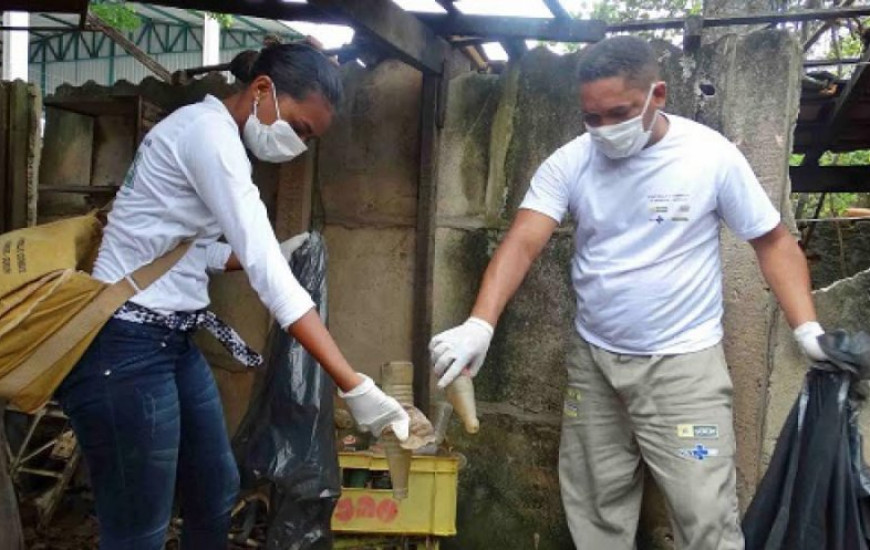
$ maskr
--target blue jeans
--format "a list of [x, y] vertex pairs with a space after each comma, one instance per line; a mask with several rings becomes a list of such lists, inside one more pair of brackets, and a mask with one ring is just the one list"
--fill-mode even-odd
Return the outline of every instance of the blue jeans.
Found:
[[113, 319], [107, 323], [57, 393], [79, 441], [90, 473], [100, 527], [100, 550], [154, 550], [163, 548], [172, 510], [177, 480], [183, 519], [181, 547], [188, 550], [226, 549], [231, 512], [239, 491], [239, 476], [226, 432], [220, 399], [211, 371], [188, 333]]

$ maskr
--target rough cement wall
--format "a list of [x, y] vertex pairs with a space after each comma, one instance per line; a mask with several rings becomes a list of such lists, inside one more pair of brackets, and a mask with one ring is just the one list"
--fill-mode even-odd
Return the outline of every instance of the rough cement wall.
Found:
[[411, 359], [413, 287], [417, 182], [421, 73], [397, 61], [387, 61], [370, 70], [348, 63], [342, 69], [346, 98], [332, 127], [320, 141], [316, 178], [324, 233], [329, 251], [329, 309], [330, 329], [341, 349], [354, 367], [378, 379], [380, 365], [386, 362]]
[[[482, 423], [481, 435], [469, 438], [455, 430], [450, 434], [469, 459], [469, 468], [460, 476], [459, 535], [449, 548], [570, 548], [559, 499], [556, 468], [559, 424], [562, 405], [564, 337], [570, 327], [575, 303], [570, 286], [568, 260], [572, 249], [569, 225], [554, 237], [499, 323], [489, 356], [476, 384]], [[441, 142], [435, 292], [435, 331], [462, 321], [470, 309], [482, 272], [525, 192], [534, 170], [551, 152], [577, 134], [581, 127], [573, 78], [576, 56], [559, 57], [541, 49], [531, 52], [501, 76], [467, 75], [451, 81], [447, 120]], [[783, 32], [762, 32], [743, 37], [729, 36], [702, 48], [695, 59], [686, 59], [670, 46], [658, 44], [670, 91], [669, 112], [695, 118], [718, 129], [741, 147], [776, 205], [782, 205], [787, 195], [787, 163], [792, 125], [796, 114], [800, 57], [795, 43]], [[776, 311], [757, 269], [751, 248], [726, 234], [722, 239], [726, 277], [726, 348], [736, 386], [736, 423], [740, 440], [739, 471], [741, 496], [745, 501], [753, 490], [757, 476], [768, 359], [768, 332]], [[652, 497], [646, 504], [647, 515], [644, 530], [655, 535], [645, 546], [667, 543], [661, 503]]]
[[813, 289], [820, 289], [828, 286], [841, 279], [853, 276], [870, 267], [870, 223], [863, 221], [835, 222], [817, 224], [807, 251], [810, 262]]
[[[698, 119], [722, 132], [741, 149], [773, 202], [779, 208], [788, 224], [792, 226], [787, 163], [799, 99], [800, 54], [796, 43], [788, 33], [759, 31], [739, 38], [734, 35], [726, 36], [699, 56], [697, 78], [710, 82], [718, 92], [713, 96], [701, 96]], [[764, 399], [769, 369], [769, 328], [778, 314], [778, 308], [761, 275], [752, 249], [725, 231], [722, 238], [723, 267], [726, 273], [724, 289], [725, 307], [725, 349], [735, 386], [735, 422], [738, 438], [738, 490], [744, 507], [751, 498], [758, 478], [761, 436], [760, 429], [764, 419]]]

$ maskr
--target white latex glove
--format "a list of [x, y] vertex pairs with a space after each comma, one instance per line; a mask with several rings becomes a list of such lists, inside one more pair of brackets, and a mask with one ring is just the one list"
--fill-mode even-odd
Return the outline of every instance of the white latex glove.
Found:
[[438, 387], [443, 389], [453, 381], [466, 367], [471, 376], [476, 376], [482, 365], [491, 342], [494, 331], [492, 326], [484, 320], [471, 316], [465, 323], [434, 336], [430, 342], [429, 349], [432, 357], [434, 373], [439, 377]]
[[345, 400], [354, 418], [362, 431], [370, 431], [378, 438], [386, 427], [390, 427], [400, 441], [404, 441], [408, 439], [410, 419], [407, 413], [397, 400], [387, 395], [377, 387], [372, 379], [364, 374], [360, 374], [365, 380], [360, 384], [346, 393], [339, 391], [339, 397]]
[[802, 324], [793, 330], [794, 336], [805, 354], [811, 359], [815, 361], [826, 361], [829, 359], [820, 346], [818, 342], [818, 337], [824, 334], [824, 331], [818, 322], [810, 321]]
[[293, 252], [304, 244], [310, 236], [310, 232], [303, 232], [288, 239], [280, 243], [281, 252], [285, 259], [285, 260], [290, 261]]

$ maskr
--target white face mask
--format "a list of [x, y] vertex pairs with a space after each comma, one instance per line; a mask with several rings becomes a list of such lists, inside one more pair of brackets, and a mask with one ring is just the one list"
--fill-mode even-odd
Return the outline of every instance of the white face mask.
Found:
[[277, 118], [273, 124], [267, 125], [261, 122], [257, 116], [257, 102], [254, 103], [253, 110], [247, 120], [243, 129], [243, 140], [246, 145], [256, 157], [263, 161], [275, 163], [287, 162], [306, 151], [307, 147], [304, 142], [287, 122], [281, 118], [277, 100], [277, 96], [274, 83], [271, 84], [272, 92]]
[[585, 125], [586, 129], [595, 145], [603, 154], [612, 159], [621, 159], [629, 157], [641, 151], [649, 141], [654, 121], [649, 130], [643, 130], [643, 119], [650, 102], [655, 84], [651, 86], [642, 111], [638, 116], [620, 123], [612, 125], [596, 127]]

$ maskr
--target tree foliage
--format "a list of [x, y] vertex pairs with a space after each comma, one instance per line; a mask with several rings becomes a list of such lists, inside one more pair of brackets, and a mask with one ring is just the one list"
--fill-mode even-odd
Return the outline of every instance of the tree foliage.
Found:
[[135, 7], [123, 1], [113, 0], [91, 0], [89, 7], [90, 11], [110, 26], [122, 31], [131, 31], [136, 29], [143, 23], [137, 12]]
[[[135, 30], [141, 26], [143, 21], [133, 5], [123, 0], [91, 0], [89, 8], [92, 13], [100, 18], [110, 26], [122, 31], [131, 31]], [[224, 28], [231, 28], [234, 23], [234, 19], [232, 15], [213, 12], [206, 12], [207, 16], [217, 21]]]

